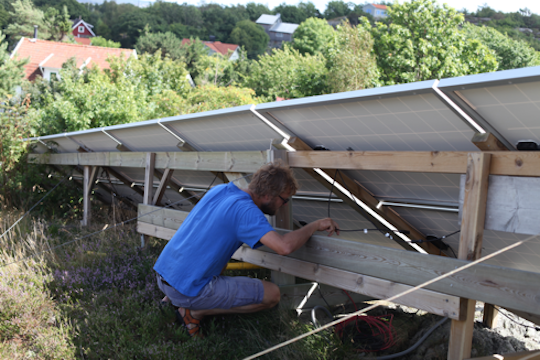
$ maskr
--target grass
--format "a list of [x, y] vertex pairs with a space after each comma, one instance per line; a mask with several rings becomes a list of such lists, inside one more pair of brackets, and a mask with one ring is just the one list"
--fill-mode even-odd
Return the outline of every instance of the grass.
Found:
[[[292, 311], [278, 308], [254, 314], [207, 317], [203, 322], [204, 339], [191, 339], [175, 321], [174, 309], [170, 306], [161, 310], [158, 304], [163, 295], [157, 287], [152, 267], [166, 242], [153, 238], [144, 249], [139, 248], [140, 238], [134, 227], [125, 225], [57, 249], [53, 247], [85, 235], [100, 228], [83, 229], [75, 225], [68, 226], [64, 223], [46, 224], [42, 221], [25, 219], [7, 236], [0, 240], [0, 264], [8, 264], [27, 256], [25, 261], [0, 267], [0, 358], [77, 359], [239, 359], [260, 351], [312, 329], [311, 325], [297, 318]], [[324, 332], [271, 353], [264, 359], [343, 359], [356, 354], [347, 350], [332, 332]], [[1, 214], [0, 233], [17, 220], [19, 214]], [[269, 273], [264, 270], [251, 272], [252, 276], [266, 277]], [[228, 275], [247, 274], [236, 271]]]

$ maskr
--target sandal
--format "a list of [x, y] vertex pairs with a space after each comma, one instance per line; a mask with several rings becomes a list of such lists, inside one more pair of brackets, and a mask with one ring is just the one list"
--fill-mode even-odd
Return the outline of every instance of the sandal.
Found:
[[[186, 328], [190, 336], [192, 337], [197, 336], [195, 337], [203, 338], [202, 332], [200, 330], [200, 320], [195, 318], [191, 316], [191, 311], [188, 309], [184, 309], [185, 313], [183, 317], [181, 315], [179, 311], [175, 311], [177, 320]], [[196, 325], [191, 328], [187, 326], [191, 324]]]

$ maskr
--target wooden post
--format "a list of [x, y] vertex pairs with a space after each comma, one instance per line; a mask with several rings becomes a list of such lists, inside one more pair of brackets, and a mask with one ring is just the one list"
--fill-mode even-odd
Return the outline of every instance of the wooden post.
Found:
[[83, 183], [83, 215], [82, 226], [87, 226], [90, 224], [91, 214], [91, 203], [90, 194], [97, 172], [98, 167], [94, 166], [84, 166], [84, 170], [83, 172], [84, 176]]
[[[510, 150], [491, 133], [486, 133], [482, 134], [478, 133], [473, 136], [472, 141], [481, 151], [508, 151]], [[497, 322], [498, 310], [494, 305], [490, 304], [484, 304], [483, 318], [483, 322], [486, 327], [491, 328], [495, 327]]]
[[[481, 254], [485, 217], [489, 172], [491, 159], [491, 155], [486, 153], [469, 153], [468, 158], [465, 187], [465, 195], [463, 207], [462, 223], [460, 235], [460, 242], [458, 254], [458, 259], [465, 259], [471, 261], [478, 259]], [[476, 302], [474, 299], [461, 299], [462, 313], [465, 315], [463, 321], [452, 320], [448, 354], [447, 360], [462, 360], [471, 356], [472, 340], [474, 325], [475, 306]]]
[[[155, 153], [147, 153], [146, 156], [145, 174], [144, 191], [143, 200], [143, 204], [149, 205], [153, 199], [152, 195], [153, 191], [153, 184], [155, 168]], [[141, 235], [141, 247], [144, 247], [146, 241], [145, 235]]]
[[171, 179], [173, 172], [173, 170], [167, 168], [164, 172], [161, 179], [160, 183], [155, 193], [152, 201], [152, 205], [160, 205], [162, 199], [170, 179]]
[[[292, 216], [292, 197], [288, 203], [288, 204], [278, 209], [273, 219], [273, 227], [290, 230], [294, 228]], [[275, 270], [271, 270], [271, 279], [273, 283], [280, 286], [296, 284], [296, 277], [292, 275]], [[281, 161], [281, 164], [288, 165], [288, 158], [285, 150], [278, 150], [272, 149], [269, 153], [269, 162]]]
[[483, 318], [483, 322], [485, 326], [489, 328], [493, 328], [496, 327], [498, 312], [499, 314], [498, 308], [494, 305], [485, 303], [484, 305]]

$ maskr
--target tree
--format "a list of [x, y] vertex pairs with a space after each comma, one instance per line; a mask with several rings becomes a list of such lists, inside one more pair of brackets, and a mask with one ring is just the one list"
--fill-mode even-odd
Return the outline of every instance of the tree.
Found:
[[139, 37], [135, 46], [137, 52], [142, 54], [145, 53], [154, 54], [159, 49], [161, 49], [161, 55], [164, 57], [168, 56], [172, 59], [180, 59], [182, 56], [182, 41], [176, 37], [173, 33], [169, 32], [163, 33], [152, 33], [146, 32], [143, 36]]
[[283, 49], [274, 49], [270, 55], [263, 56], [253, 64], [247, 85], [256, 91], [257, 96], [263, 97], [266, 100], [274, 101], [276, 97], [289, 98], [298, 98], [322, 94], [326, 92], [326, 84], [327, 72], [325, 59], [319, 54], [313, 56], [309, 54], [303, 55], [297, 50], [285, 45]]
[[325, 50], [329, 70], [328, 79], [328, 88], [331, 93], [350, 91], [373, 87], [378, 85], [378, 79], [379, 75], [376, 60], [372, 53], [373, 41], [369, 32], [364, 28], [351, 26], [347, 21], [338, 26], [331, 42], [330, 41]]
[[101, 19], [99, 19], [97, 23], [95, 28], [95, 32], [97, 36], [100, 36], [106, 39], [111, 39], [111, 30], [109, 26]]
[[463, 27], [463, 31], [467, 39], [475, 40], [479, 41], [495, 52], [498, 63], [498, 69], [501, 70], [513, 69], [531, 66], [540, 65], [540, 58], [537, 52], [526, 43], [524, 41], [514, 40], [502, 34], [493, 28], [481, 26], [476, 26], [466, 22]]
[[22, 85], [24, 77], [24, 66], [28, 60], [24, 59], [21, 60], [17, 59], [11, 59], [7, 50], [8, 44], [5, 40], [5, 36], [0, 32], [0, 98], [3, 99], [10, 95], [14, 95], [15, 86]]
[[61, 71], [61, 80], [46, 82], [36, 81], [29, 90], [32, 95], [33, 107], [29, 113], [39, 126], [39, 134], [46, 134], [82, 130], [90, 128], [134, 122], [181, 114], [187, 106], [186, 98], [191, 89], [186, 77], [187, 73], [182, 63], [173, 61], [168, 58], [162, 59], [159, 51], [152, 55], [144, 54], [137, 59], [109, 58], [110, 70], [102, 71], [95, 67], [87, 70], [81, 74], [73, 59], [64, 65]]
[[167, 28], [164, 21], [157, 16], [148, 14], [141, 9], [136, 9], [136, 10], [120, 15], [115, 24], [111, 29], [113, 36], [112, 40], [120, 42], [123, 48], [134, 48], [138, 38], [145, 33], [145, 28], [148, 26], [153, 32], [159, 32]]
[[11, 18], [11, 22], [5, 30], [5, 34], [9, 36], [12, 42], [18, 41], [22, 37], [33, 37], [34, 31], [34, 25], [38, 25], [38, 37], [46, 40], [49, 36], [48, 28], [44, 20], [44, 14], [41, 10], [34, 8], [33, 4], [31, 0], [16, 0], [12, 5], [13, 11], [9, 13]]
[[204, 86], [199, 86], [191, 92], [188, 97], [189, 107], [186, 112], [193, 113], [214, 110], [244, 105], [256, 104], [260, 102], [255, 96], [255, 92], [251, 89], [234, 87], [235, 86], [220, 87], [213, 85], [208, 85]]
[[273, 12], [277, 14], [278, 12], [281, 16], [281, 20], [284, 22], [299, 24], [307, 19], [308, 15], [303, 12], [301, 8], [293, 5], [287, 5], [286, 3], [282, 3], [273, 9]]
[[387, 10], [391, 21], [390, 25], [379, 23], [373, 28], [366, 19], [362, 18], [362, 26], [371, 33], [374, 40], [374, 50], [381, 73], [381, 82], [387, 85], [458, 76], [496, 70], [497, 64], [494, 53], [485, 46], [477, 41], [467, 40], [459, 28], [463, 21], [463, 15], [450, 8], [445, 4], [440, 8], [434, 0], [415, 0], [401, 4], [396, 3]]
[[74, 18], [80, 16], [87, 20], [89, 13], [85, 5], [80, 3], [75, 0], [34, 0], [33, 2], [35, 6], [42, 9], [46, 11], [50, 8], [56, 9], [59, 13], [62, 12], [64, 7], [67, 9], [68, 17]]
[[334, 30], [324, 19], [310, 18], [303, 22], [302, 22], [293, 35], [293, 40], [292, 47], [300, 51], [301, 54], [309, 54], [314, 55], [322, 51], [333, 38], [334, 36]]
[[251, 21], [256, 21], [261, 15], [266, 14], [270, 14], [272, 13], [269, 8], [265, 5], [257, 3], [251, 2], [250, 2], [246, 4], [246, 10]]
[[319, 18], [321, 17], [321, 13], [311, 1], [307, 1], [309, 2], [301, 2], [297, 5], [299, 9], [303, 12], [306, 17], [306, 19], [311, 17], [315, 17]]
[[252, 58], [263, 53], [266, 49], [269, 41], [269, 37], [261, 26], [248, 20], [244, 20], [237, 23], [234, 29], [233, 29], [229, 38], [229, 42], [235, 44], [245, 47], [249, 57]]
[[44, 16], [45, 25], [48, 29], [49, 36], [48, 40], [57, 41], [62, 41], [65, 37], [65, 36], [71, 32], [72, 23], [70, 19], [68, 11], [66, 6], [64, 5], [61, 11], [59, 11], [55, 8], [52, 7], [47, 9]]
[[346, 3], [341, 0], [337, 0], [335, 1], [331, 1], [327, 3], [327, 6], [324, 13], [324, 17], [327, 19], [330, 19], [343, 16], [347, 16], [351, 11], [351, 5], [350, 3]]
[[115, 42], [111, 40], [105, 39], [106, 38], [100, 36], [96, 36], [91, 39], [91, 45], [94, 46], [104, 47], [113, 48], [120, 48], [121, 44], [119, 42]]

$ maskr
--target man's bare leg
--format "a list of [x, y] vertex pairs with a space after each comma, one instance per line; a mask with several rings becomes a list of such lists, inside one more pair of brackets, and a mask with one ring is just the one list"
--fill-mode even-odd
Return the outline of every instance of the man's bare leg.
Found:
[[[191, 316], [196, 319], [201, 320], [206, 316], [211, 315], [225, 314], [242, 313], [251, 313], [274, 307], [279, 303], [280, 297], [280, 291], [278, 286], [270, 282], [262, 281], [264, 289], [264, 294], [262, 303], [242, 306], [229, 309], [221, 309], [191, 310]], [[185, 309], [180, 307], [178, 311], [183, 318], [185, 314]], [[188, 324], [187, 326], [189, 330], [196, 325], [193, 324]]]

